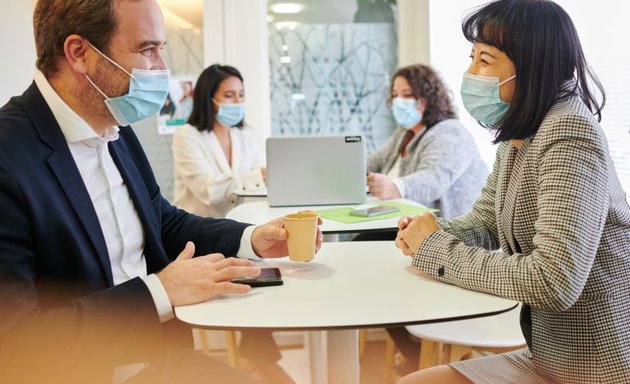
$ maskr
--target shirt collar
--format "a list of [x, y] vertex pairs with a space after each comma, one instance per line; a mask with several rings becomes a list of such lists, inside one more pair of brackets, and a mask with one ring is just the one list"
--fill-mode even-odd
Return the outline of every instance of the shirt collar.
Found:
[[98, 136], [91, 126], [64, 102], [52, 87], [42, 72], [38, 70], [34, 75], [34, 81], [52, 112], [63, 133], [68, 143], [73, 143], [82, 142], [88, 144], [104, 144], [110, 141], [118, 140], [118, 136], [119, 127], [113, 126], [105, 131], [102, 136]]

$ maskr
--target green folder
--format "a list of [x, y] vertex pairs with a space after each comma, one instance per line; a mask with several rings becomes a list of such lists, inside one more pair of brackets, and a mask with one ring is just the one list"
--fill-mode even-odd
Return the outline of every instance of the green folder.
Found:
[[[323, 218], [332, 220], [348, 224], [393, 218], [405, 216], [412, 216], [419, 215], [427, 211], [436, 212], [438, 209], [432, 209], [422, 206], [417, 206], [394, 201], [378, 201], [380, 202], [369, 203], [360, 205], [318, 210], [317, 213]], [[399, 211], [381, 215], [369, 217], [351, 216], [350, 212], [360, 206], [378, 206], [376, 205], [395, 206], [401, 209]]]

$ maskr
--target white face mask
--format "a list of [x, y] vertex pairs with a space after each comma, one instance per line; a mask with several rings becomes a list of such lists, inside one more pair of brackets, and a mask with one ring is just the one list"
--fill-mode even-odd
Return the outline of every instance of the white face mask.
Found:
[[126, 126], [141, 120], [157, 113], [162, 107], [168, 94], [170, 87], [170, 70], [147, 70], [133, 69], [131, 74], [121, 66], [88, 42], [91, 47], [103, 57], [130, 77], [130, 81], [129, 90], [127, 94], [117, 97], [109, 98], [86, 74], [85, 77], [90, 83], [105, 99], [105, 103], [112, 115], [120, 126]]
[[418, 101], [414, 98], [395, 97], [392, 101], [392, 113], [397, 123], [402, 127], [406, 129], [410, 129], [416, 126], [422, 119], [422, 113], [418, 109]]
[[516, 78], [516, 74], [510, 77], [501, 82], [498, 77], [489, 77], [476, 75], [464, 72], [460, 91], [463, 103], [467, 111], [477, 120], [481, 123], [490, 126], [494, 126], [505, 114], [509, 108], [509, 104], [500, 99], [500, 86]]
[[246, 103], [220, 103], [213, 99], [213, 102], [217, 104], [218, 110], [216, 115], [216, 119], [222, 124], [226, 126], [235, 126], [244, 120]]

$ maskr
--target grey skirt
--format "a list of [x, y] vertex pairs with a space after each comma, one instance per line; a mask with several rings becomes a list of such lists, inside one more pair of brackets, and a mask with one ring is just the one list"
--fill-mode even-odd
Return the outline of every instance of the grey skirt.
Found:
[[502, 383], [525, 384], [547, 384], [552, 382], [536, 372], [533, 361], [529, 352], [526, 348], [521, 350], [451, 363], [448, 365], [462, 374], [472, 382], [476, 384], [497, 384]]

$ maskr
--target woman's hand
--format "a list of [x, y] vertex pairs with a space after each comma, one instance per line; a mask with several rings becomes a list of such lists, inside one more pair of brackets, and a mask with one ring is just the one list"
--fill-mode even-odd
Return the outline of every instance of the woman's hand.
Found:
[[265, 183], [267, 183], [267, 169], [266, 167], [262, 167], [260, 168], [261, 176], [262, 178]]
[[416, 255], [420, 246], [427, 237], [433, 232], [441, 229], [434, 215], [430, 212], [426, 212], [423, 214], [412, 218], [410, 217], [402, 217], [398, 223], [399, 230], [395, 242], [396, 245], [405, 255], [413, 257]]
[[389, 179], [386, 175], [378, 173], [369, 172], [367, 176], [367, 183], [368, 189], [371, 195], [383, 200], [401, 198], [400, 192], [398, 188], [394, 182]]

